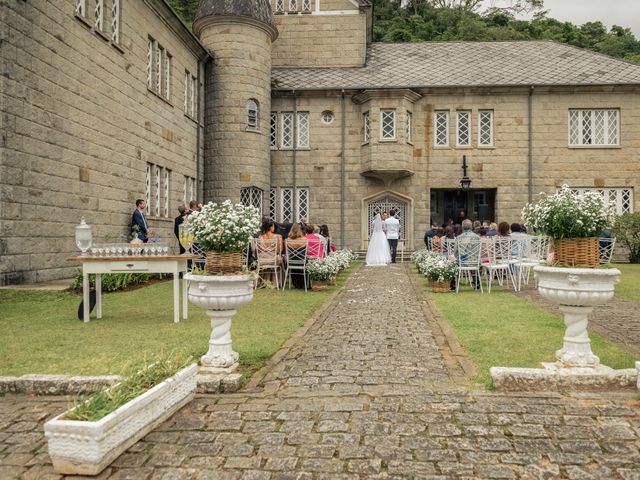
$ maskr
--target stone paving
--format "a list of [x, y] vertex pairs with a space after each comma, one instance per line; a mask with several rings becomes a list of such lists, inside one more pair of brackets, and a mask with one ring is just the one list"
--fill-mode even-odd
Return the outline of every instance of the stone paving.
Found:
[[[636, 393], [610, 393], [606, 395], [514, 394], [466, 391], [460, 384], [460, 373], [437, 326], [427, 315], [408, 268], [397, 265], [385, 269], [363, 268], [350, 279], [332, 305], [280, 357], [258, 383], [264, 388], [225, 395], [202, 395], [115, 461], [99, 478], [120, 479], [356, 479], [399, 478], [450, 479], [640, 479], [640, 396]], [[61, 478], [52, 472], [42, 431], [43, 421], [66, 408], [66, 399], [9, 395], [0, 400], [0, 478]]]

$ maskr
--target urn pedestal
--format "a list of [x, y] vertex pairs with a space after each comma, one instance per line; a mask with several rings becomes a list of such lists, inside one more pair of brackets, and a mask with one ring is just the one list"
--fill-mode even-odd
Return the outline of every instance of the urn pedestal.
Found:
[[201, 371], [216, 373], [230, 373], [238, 367], [238, 353], [233, 350], [230, 332], [232, 319], [238, 308], [252, 300], [253, 296], [253, 279], [251, 275], [235, 275], [213, 276], [188, 274], [185, 277], [189, 283], [188, 297], [189, 301], [205, 309], [211, 321], [212, 332], [207, 353], [200, 358]]

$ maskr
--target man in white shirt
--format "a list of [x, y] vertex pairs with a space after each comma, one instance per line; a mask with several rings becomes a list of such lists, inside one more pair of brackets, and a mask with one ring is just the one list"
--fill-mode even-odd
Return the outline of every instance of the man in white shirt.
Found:
[[400, 224], [399, 220], [395, 217], [396, 213], [395, 209], [390, 210], [390, 216], [385, 222], [387, 239], [390, 247], [392, 263], [396, 263], [396, 257], [398, 241], [400, 234]]

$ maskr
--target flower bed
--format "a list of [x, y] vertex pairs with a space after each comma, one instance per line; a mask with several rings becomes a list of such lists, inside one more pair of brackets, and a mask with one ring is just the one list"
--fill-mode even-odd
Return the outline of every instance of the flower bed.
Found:
[[412, 258], [420, 272], [430, 280], [436, 282], [449, 282], [456, 277], [457, 263], [440, 254], [424, 249], [413, 253]]

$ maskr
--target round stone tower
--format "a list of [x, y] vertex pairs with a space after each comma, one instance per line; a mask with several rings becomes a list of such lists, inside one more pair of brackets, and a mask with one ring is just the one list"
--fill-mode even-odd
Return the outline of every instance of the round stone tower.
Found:
[[278, 35], [269, 0], [201, 0], [193, 25], [194, 30], [204, 45], [211, 50], [215, 60], [210, 62], [206, 74], [204, 180], [204, 200], [218, 202], [230, 198], [234, 203], [240, 200], [241, 190], [254, 188], [248, 196], [255, 203], [261, 191], [264, 202], [269, 198], [270, 174], [271, 45]]

